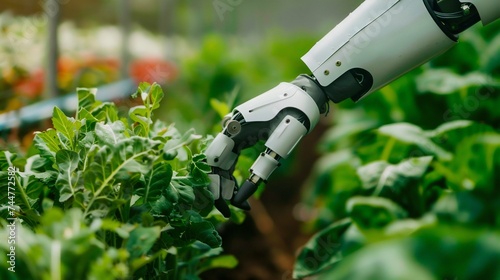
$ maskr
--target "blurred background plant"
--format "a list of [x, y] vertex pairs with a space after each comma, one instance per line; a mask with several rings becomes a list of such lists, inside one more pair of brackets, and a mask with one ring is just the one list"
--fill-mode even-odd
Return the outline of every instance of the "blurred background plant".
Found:
[[[476, 233], [467, 231], [461, 220], [442, 226], [442, 214], [438, 220], [427, 217], [436, 215], [435, 204], [450, 193], [466, 197], [457, 202], [474, 201], [465, 213], [446, 210], [449, 216], [471, 215], [476, 206], [498, 202], [482, 200], [495, 191], [477, 197], [474, 190], [470, 196], [456, 191], [468, 186], [498, 186], [498, 156], [495, 140], [499, 127], [500, 24], [496, 23], [484, 29], [478, 27], [461, 35], [461, 43], [445, 54], [408, 74], [356, 104], [346, 102], [331, 107], [331, 111], [274, 175], [242, 225], [225, 223], [218, 226], [225, 251], [236, 256], [240, 263], [235, 269], [205, 272], [202, 279], [291, 279], [295, 257], [300, 255], [294, 270], [299, 277], [329, 270], [332, 266], [339, 266], [340, 274], [362, 279], [362, 275], [350, 274], [366, 257], [384, 255], [389, 260], [397, 259], [402, 248], [409, 252], [403, 271], [424, 267], [433, 275], [443, 275], [421, 263], [420, 251], [407, 248], [431, 249], [434, 243], [447, 244], [441, 238], [452, 229], [458, 229], [450, 242], [467, 243], [477, 237], [480, 248], [498, 227], [498, 208], [492, 209], [489, 217], [478, 219], [483, 231]], [[57, 82], [59, 95], [70, 95], [78, 87], [96, 87], [127, 79], [160, 83], [166, 95], [155, 117], [186, 131], [193, 128], [200, 134], [214, 134], [220, 131], [220, 119], [236, 105], [308, 70], [299, 58], [362, 1], [317, 1], [314, 5], [301, 1], [163, 1], [66, 1], [60, 1], [59, 48]], [[0, 10], [11, 11], [0, 14], [0, 71], [0, 111], [14, 110], [45, 99], [47, 84], [47, 11], [40, 2], [34, 6], [31, 0], [0, 2]], [[400, 197], [386, 195], [385, 184], [373, 187], [373, 182], [381, 182], [380, 177], [384, 170], [396, 170], [411, 157], [417, 157], [421, 172], [417, 174], [395, 173], [407, 185], [430, 189], [424, 194], [411, 194], [421, 205], [417, 207]], [[13, 151], [26, 150], [31, 144], [33, 131], [45, 129], [50, 124], [37, 122], [2, 131], [0, 148]], [[394, 222], [400, 220], [416, 228], [432, 227], [429, 232], [413, 235], [407, 231], [385, 234], [392, 226], [407, 228]], [[260, 151], [259, 147], [246, 151], [239, 163], [242, 174]], [[124, 112], [133, 101], [128, 97], [136, 89], [132, 87], [121, 92], [124, 98], [114, 100]], [[307, 242], [316, 231], [331, 233], [331, 247], [325, 247], [320, 234]], [[306, 253], [319, 248], [327, 249], [322, 263]], [[363, 223], [364, 214], [370, 219], [376, 214], [382, 217], [379, 224]], [[458, 254], [471, 253], [459, 246], [451, 250]], [[373, 243], [390, 238], [388, 248]], [[492, 160], [485, 168], [479, 154]], [[375, 194], [386, 200], [363, 200]], [[339, 254], [351, 259], [338, 265]], [[468, 120], [473, 122], [456, 122], [442, 126], [448, 121]], [[317, 262], [317, 266], [308, 265], [307, 260]], [[389, 279], [391, 275], [384, 274], [379, 277]], [[456, 265], [465, 266], [466, 259]]]
[[482, 29], [478, 27], [463, 33], [460, 43], [447, 53], [406, 75], [356, 104], [340, 104], [332, 121], [332, 126], [324, 135], [318, 146], [322, 155], [315, 165], [314, 170], [303, 186], [302, 202], [296, 209], [297, 217], [302, 219], [309, 230], [318, 231], [300, 252], [294, 270], [294, 277], [301, 278], [317, 274], [319, 279], [470, 279], [499, 277], [500, 272], [494, 263], [500, 262], [499, 232], [500, 226], [500, 176], [500, 116], [497, 109], [500, 104], [500, 32], [500, 21]]

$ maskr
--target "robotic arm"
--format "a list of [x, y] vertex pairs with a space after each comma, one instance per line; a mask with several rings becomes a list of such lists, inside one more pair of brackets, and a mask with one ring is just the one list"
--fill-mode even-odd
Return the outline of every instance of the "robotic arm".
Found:
[[[480, 21], [486, 25], [500, 18], [500, 1], [492, 0], [367, 0], [318, 42], [302, 59], [311, 71], [312, 75], [301, 75], [290, 83], [281, 83], [276, 87], [236, 107], [223, 121], [223, 131], [217, 135], [206, 151], [207, 163], [212, 167], [210, 189], [216, 199], [215, 206], [226, 218], [231, 215], [226, 200], [230, 201], [232, 205], [247, 210], [251, 209], [247, 200], [278, 166], [281, 159], [286, 158], [302, 138], [316, 126], [321, 114], [326, 113], [329, 100], [337, 103], [349, 98], [357, 101], [409, 71], [451, 48], [458, 40], [458, 34]], [[251, 168], [249, 178], [238, 189], [233, 173], [240, 151], [262, 140], [267, 148], [256, 160]]]

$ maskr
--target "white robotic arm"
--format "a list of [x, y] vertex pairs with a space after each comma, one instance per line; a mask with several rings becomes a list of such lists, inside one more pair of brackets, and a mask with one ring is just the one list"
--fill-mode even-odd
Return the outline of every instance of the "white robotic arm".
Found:
[[[357, 101], [409, 71], [451, 48], [458, 40], [458, 34], [480, 21], [484, 26], [500, 18], [500, 0], [367, 0], [361, 5], [314, 46], [302, 59], [311, 71], [313, 76], [301, 75], [290, 83], [282, 83], [276, 87], [237, 107], [223, 120], [223, 131], [219, 133], [206, 151], [207, 162], [212, 168], [210, 189], [214, 195], [217, 209], [225, 216], [229, 216], [230, 212], [225, 200], [230, 200], [234, 206], [244, 209], [251, 209], [246, 200], [256, 191], [259, 184], [266, 181], [279, 164], [280, 158], [286, 158], [303, 136], [314, 128], [321, 114], [326, 113], [329, 100], [337, 103], [349, 98]], [[253, 145], [260, 140], [265, 141], [266, 151], [261, 154], [250, 169], [251, 175], [239, 189], [232, 174], [241, 150]]]
[[322, 86], [326, 88], [331, 100], [339, 102], [347, 98], [351, 98], [356, 101], [376, 90], [416, 67], [451, 48], [458, 40], [458, 34], [480, 20], [485, 25], [500, 17], [500, 0], [478, 0], [466, 2], [455, 0], [367, 0], [314, 46], [302, 59]]

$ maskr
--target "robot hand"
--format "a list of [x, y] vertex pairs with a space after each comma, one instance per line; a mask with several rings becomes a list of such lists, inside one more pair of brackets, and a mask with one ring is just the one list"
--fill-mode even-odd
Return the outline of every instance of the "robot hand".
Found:
[[[216, 208], [226, 217], [230, 216], [229, 207], [224, 200], [230, 200], [232, 205], [246, 210], [250, 209], [247, 199], [256, 191], [260, 183], [266, 181], [274, 170], [279, 166], [280, 159], [286, 158], [301, 139], [305, 135], [315, 127], [321, 114], [326, 112], [328, 98], [315, 80], [308, 76], [302, 75], [290, 83], [281, 83], [276, 87], [235, 108], [232, 113], [223, 119], [223, 131], [217, 135], [206, 151], [207, 162], [213, 170], [209, 175], [211, 182], [210, 189], [214, 196]], [[254, 145], [258, 141], [265, 141], [266, 150], [262, 152], [251, 167], [249, 177], [239, 189], [232, 174], [241, 150]]]
[[[500, 18], [500, 6], [496, 0], [367, 0], [318, 42], [302, 59], [311, 71], [312, 76], [301, 75], [291, 83], [282, 83], [269, 91], [237, 107], [223, 122], [223, 131], [219, 133], [206, 151], [207, 161], [212, 168], [210, 189], [216, 200], [216, 207], [226, 218], [231, 214], [225, 200], [230, 200], [234, 206], [244, 209], [251, 208], [246, 201], [256, 190], [259, 184], [266, 181], [279, 164], [280, 159], [287, 157], [303, 136], [312, 130], [317, 124], [320, 114], [325, 113], [329, 99], [336, 103], [350, 98], [356, 102], [407, 72], [451, 48], [458, 40], [458, 34], [480, 21], [486, 25]], [[257, 159], [251, 168], [250, 176], [239, 189], [232, 174], [241, 150], [253, 145], [260, 140], [265, 140], [266, 150]]]

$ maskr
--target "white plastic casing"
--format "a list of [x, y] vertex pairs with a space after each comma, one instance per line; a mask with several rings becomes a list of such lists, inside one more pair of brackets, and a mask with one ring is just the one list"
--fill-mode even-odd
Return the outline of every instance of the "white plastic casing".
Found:
[[320, 112], [318, 106], [310, 95], [294, 84], [283, 82], [272, 89], [236, 107], [234, 111], [240, 112], [243, 116], [246, 122], [262, 122], [269, 121], [276, 117], [280, 111], [286, 108], [295, 108], [304, 113], [309, 120], [310, 124], [309, 130], [313, 129], [318, 122], [320, 117]]
[[307, 130], [302, 123], [293, 117], [289, 116], [286, 116], [275, 129], [266, 142], [265, 146], [269, 148], [275, 152], [282, 157], [286, 158], [302, 138], [304, 136], [307, 134]]
[[264, 154], [260, 156], [259, 156], [254, 163], [250, 169], [252, 173], [264, 180], [268, 180], [269, 177], [272, 173], [278, 166], [279, 162], [269, 155], [268, 154]]
[[208, 178], [209, 177], [211, 182], [209, 186], [209, 190], [213, 193], [214, 199], [218, 199], [222, 196], [224, 199], [228, 200], [232, 198], [234, 192], [235, 186], [235, 182], [231, 180], [225, 178], [219, 175], [215, 174], [208, 174]]
[[455, 41], [446, 36], [431, 16], [422, 0], [367, 0], [316, 44], [302, 59], [312, 72], [322, 86], [329, 85], [347, 71], [354, 68], [361, 68], [367, 70], [373, 77], [373, 85], [367, 94], [383, 86], [412, 69], [447, 50], [454, 45]]
[[471, 3], [475, 6], [479, 13], [480, 18], [483, 25], [484, 26], [500, 18], [500, 1], [498, 0], [468, 0], [466, 1], [460, 1], [463, 2], [467, 2]]
[[235, 144], [233, 140], [229, 137], [223, 134], [224, 133], [219, 133], [205, 152], [207, 159], [207, 163], [211, 166], [219, 167], [224, 170], [228, 170], [234, 163], [237, 159], [238, 155], [232, 152]]
[[[304, 125], [292, 116], [285, 116], [280, 123], [272, 133], [267, 141], [266, 140], [265, 146], [283, 158], [286, 158], [291, 152], [302, 138], [307, 134], [307, 130]], [[272, 173], [278, 166], [279, 162], [269, 154], [265, 153], [258, 157], [257, 159], [250, 169], [252, 173], [264, 180], [267, 180]]]

